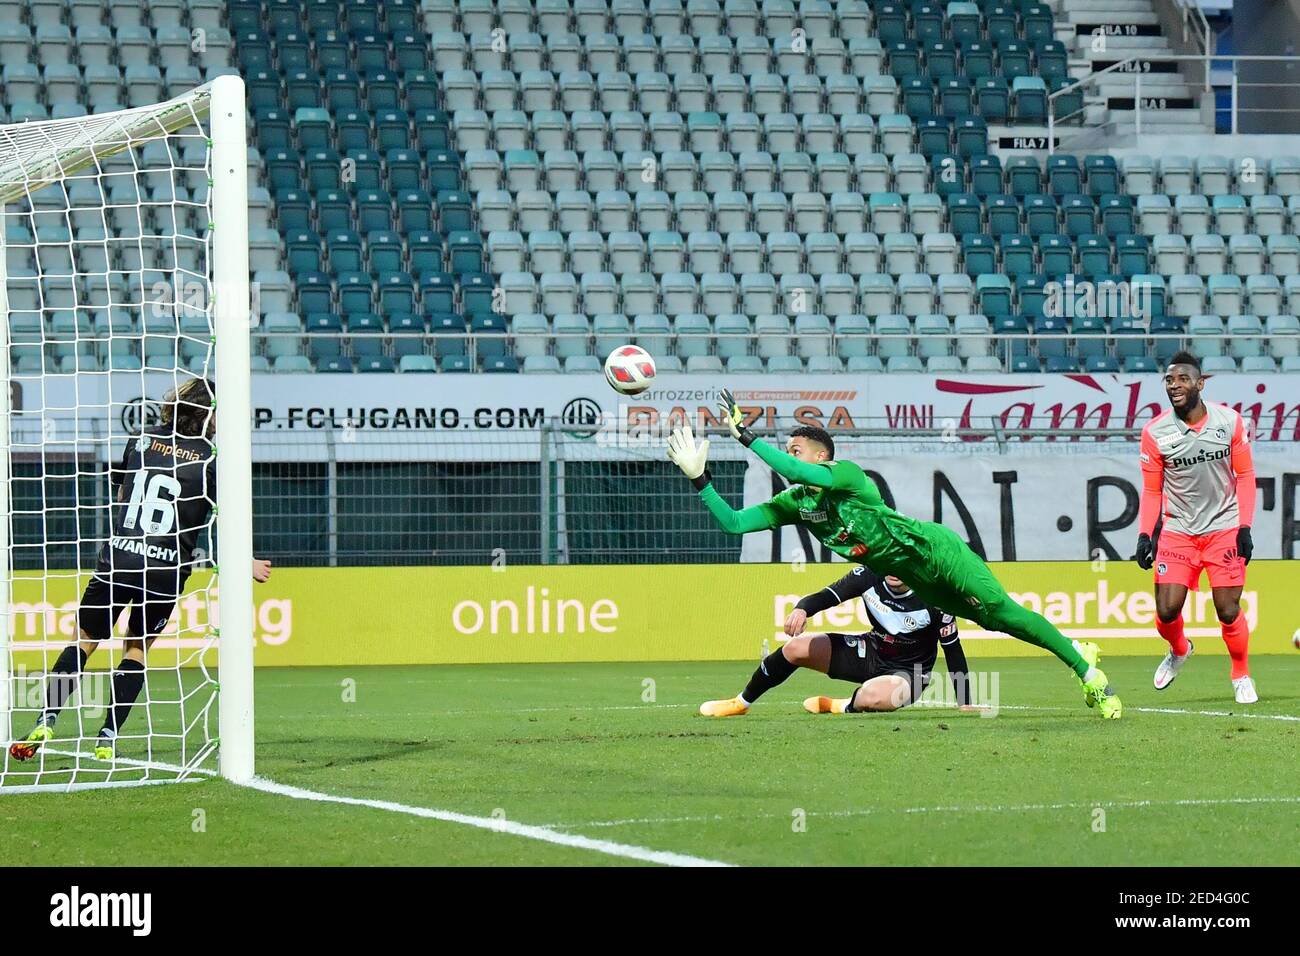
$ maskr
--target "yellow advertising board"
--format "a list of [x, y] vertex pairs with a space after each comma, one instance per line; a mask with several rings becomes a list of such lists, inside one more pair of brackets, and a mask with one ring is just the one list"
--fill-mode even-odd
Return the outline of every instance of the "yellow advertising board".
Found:
[[[277, 569], [270, 583], [256, 587], [256, 663], [261, 666], [680, 660], [754, 660], [765, 641], [776, 647], [784, 617], [800, 597], [836, 580], [847, 565], [735, 565], [655, 565]], [[1043, 614], [1070, 636], [1098, 640], [1106, 654], [1157, 655], [1165, 646], [1155, 633], [1151, 576], [1129, 563], [1025, 562], [992, 564], [994, 572], [1018, 601]], [[39, 668], [42, 653], [73, 637], [81, 579], [69, 577], [16, 580], [12, 625], [17, 663]], [[1300, 624], [1300, 597], [1294, 561], [1253, 561], [1242, 602], [1252, 632], [1251, 653], [1294, 653], [1290, 637]], [[203, 597], [204, 575], [194, 575], [159, 649], [180, 638], [192, 646], [209, 621], [210, 603], [219, 607], [219, 592]], [[1209, 589], [1191, 595], [1185, 610], [1188, 636], [1205, 638], [1197, 652], [1223, 653]], [[970, 657], [1044, 654], [1043, 650], [1001, 635], [984, 634], [968, 623], [961, 632]], [[813, 617], [808, 629], [853, 632], [867, 629], [865, 612], [858, 600]]]

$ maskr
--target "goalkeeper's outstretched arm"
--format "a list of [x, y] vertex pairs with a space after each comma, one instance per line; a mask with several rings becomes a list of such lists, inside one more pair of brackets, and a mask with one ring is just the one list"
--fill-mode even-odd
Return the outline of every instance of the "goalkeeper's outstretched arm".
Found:
[[692, 430], [689, 425], [675, 430], [668, 439], [668, 456], [690, 480], [699, 493], [701, 499], [724, 532], [737, 535], [774, 528], [793, 521], [779, 505], [779, 497], [763, 504], [738, 510], [732, 509], [711, 484], [711, 477], [707, 469], [708, 439], [696, 443]]
[[786, 523], [772, 501], [738, 510], [732, 509], [711, 484], [707, 484], [700, 492], [700, 497], [722, 530], [727, 533], [737, 535], [776, 528]]
[[802, 461], [756, 437], [749, 444], [750, 449], [774, 471], [789, 482], [824, 488], [848, 488], [853, 486], [855, 478], [862, 474], [859, 470], [855, 476], [856, 469], [834, 468], [826, 463], [810, 463]]
[[835, 467], [833, 462], [805, 462], [767, 443], [753, 435], [744, 422], [744, 415], [728, 389], [723, 389], [721, 393], [720, 409], [733, 437], [750, 449], [774, 471], [789, 482], [822, 488], [853, 489], [861, 485], [865, 478], [858, 467]]

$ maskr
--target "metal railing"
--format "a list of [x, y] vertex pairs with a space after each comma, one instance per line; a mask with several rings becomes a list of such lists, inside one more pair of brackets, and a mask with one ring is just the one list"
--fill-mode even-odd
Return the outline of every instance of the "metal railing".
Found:
[[[1177, 63], [1179, 67], [1200, 65], [1204, 79], [1199, 83], [1205, 95], [1213, 95], [1218, 88], [1230, 90], [1230, 131], [1237, 134], [1242, 114], [1287, 114], [1295, 117], [1294, 132], [1300, 133], [1300, 108], [1241, 106], [1240, 92], [1243, 88], [1266, 87], [1300, 88], [1300, 83], [1254, 83], [1241, 81], [1242, 67], [1251, 64], [1276, 63], [1300, 67], [1300, 56], [1231, 55], [1219, 56], [1209, 52], [1201, 54], [1172, 54], [1154, 53], [1131, 56], [1092, 73], [1049, 94], [1047, 116], [1049, 155], [1056, 151], [1055, 138], [1057, 125], [1076, 118], [1085, 118], [1089, 107], [1109, 106], [1100, 95], [1088, 96], [1089, 90], [1095, 90], [1100, 80], [1131, 77], [1133, 85], [1133, 118], [1131, 128], [1110, 117], [1101, 126], [1085, 127], [1084, 132], [1095, 134], [1099, 129], [1121, 134], [1130, 130], [1136, 137], [1142, 134], [1144, 114], [1159, 114], [1165, 107], [1150, 101], [1159, 97], [1143, 97], [1143, 75], [1149, 72], [1151, 63]], [[1055, 105], [1061, 98], [1080, 93], [1084, 95], [1083, 108], [1057, 117]], [[1226, 68], [1231, 72], [1228, 82], [1216, 81], [1214, 72]], [[1148, 80], [1148, 94], [1152, 86]]]
[[[451, 355], [438, 342], [463, 344], [465, 354], [476, 366], [480, 356], [497, 356], [513, 345], [519, 358], [531, 355], [603, 354], [628, 341], [640, 344], [654, 354], [733, 356], [760, 354], [762, 341], [786, 340], [785, 353], [805, 357], [862, 354], [886, 357], [903, 354], [980, 356], [999, 357], [1007, 367], [1017, 354], [1016, 343], [1064, 343], [1066, 355], [1075, 352], [1067, 346], [1083, 342], [1101, 342], [1102, 350], [1090, 354], [1114, 355], [1117, 343], [1145, 342], [1149, 353], [1173, 351], [1195, 339], [1206, 356], [1205, 342], [1219, 341], [1221, 353], [1245, 357], [1253, 351], [1277, 359], [1300, 354], [1300, 335], [1283, 332], [1153, 332], [1137, 329], [1133, 331], [943, 332], [796, 333], [762, 332], [628, 332], [517, 334], [505, 332], [475, 332], [409, 335], [374, 332], [319, 336], [338, 341], [343, 358], [365, 358], [350, 347], [349, 339], [381, 340], [382, 355], [398, 358], [393, 342], [419, 340], [422, 355]], [[310, 350], [311, 334], [288, 332], [258, 332], [257, 339], [296, 339]], [[846, 343], [867, 343], [866, 352], [844, 349]], [[905, 349], [879, 348], [882, 343], [902, 343]], [[744, 342], [743, 350], [734, 351], [720, 346]], [[1252, 350], [1240, 347], [1243, 342], [1259, 342], [1259, 348]], [[483, 342], [497, 343], [484, 352], [479, 345]], [[573, 343], [573, 350], [556, 347], [561, 343]], [[698, 350], [701, 342], [708, 342], [707, 350]], [[521, 356], [517, 347], [526, 345]]]
[[[741, 559], [741, 539], [722, 534], [663, 450], [669, 417], [650, 427], [637, 426], [611, 412], [600, 422], [581, 426], [558, 415], [525, 427], [458, 430], [372, 428], [365, 422], [305, 428], [293, 417], [259, 421], [252, 432], [255, 551], [282, 566], [488, 565], [492, 564], [731, 563]], [[1119, 409], [1112, 415], [1040, 407], [1024, 415], [988, 412], [905, 425], [887, 415], [854, 414], [854, 428], [832, 428], [839, 456], [865, 464], [914, 454], [941, 468], [961, 456], [1014, 456], [1055, 461], [1063, 472], [1087, 455], [1131, 458], [1135, 477], [1140, 423]], [[98, 549], [110, 533], [111, 499], [108, 470], [120, 455], [121, 436], [110, 442], [96, 439], [72, 454], [42, 453], [15, 459], [13, 543], [15, 566], [26, 569], [93, 567]], [[733, 505], [746, 500], [746, 473], [754, 457], [701, 412], [697, 421], [699, 434], [713, 438], [708, 459], [716, 488]], [[1294, 408], [1257, 408], [1252, 436], [1258, 452], [1294, 462], [1300, 452], [1300, 420]], [[763, 437], [780, 439], [799, 421], [786, 414], [754, 427]]]
[[1183, 42], [1192, 44], [1203, 54], [1213, 54], [1214, 50], [1215, 36], [1209, 25], [1198, 0], [1173, 0], [1174, 6], [1181, 20], [1183, 31]]
[[[607, 440], [554, 417], [536, 428], [460, 433], [444, 431], [358, 433], [348, 446], [345, 433], [327, 429], [313, 434], [266, 426], [254, 432], [254, 530], [258, 549], [280, 564], [341, 566], [352, 565], [489, 564], [500, 558], [509, 563], [569, 564], [734, 562], [740, 558], [741, 541], [719, 532], [689, 485], [665, 457], [663, 433], [641, 434], [629, 443]], [[1000, 415], [975, 416], [969, 425], [946, 419], [931, 427], [901, 429], [887, 418], [860, 416], [856, 427], [833, 432], [843, 457], [866, 462], [878, 457], [907, 455], [1040, 455], [1069, 467], [1069, 455], [1132, 455], [1134, 475], [1140, 427], [1073, 427], [1040, 412], [1027, 421], [1004, 422]], [[721, 440], [722, 430], [700, 421], [700, 434], [711, 436], [710, 467], [716, 488], [732, 503], [742, 502], [749, 456], [738, 443]], [[1255, 439], [1295, 448], [1290, 429], [1279, 440], [1262, 428]], [[759, 434], [771, 439], [798, 423], [783, 418]], [[332, 447], [326, 457], [312, 452], [322, 440]]]

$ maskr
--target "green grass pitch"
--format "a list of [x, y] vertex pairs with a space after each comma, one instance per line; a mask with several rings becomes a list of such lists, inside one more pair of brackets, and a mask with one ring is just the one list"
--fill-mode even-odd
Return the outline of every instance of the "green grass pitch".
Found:
[[[1002, 712], [992, 719], [935, 708], [862, 716], [810, 716], [799, 707], [804, 696], [848, 687], [801, 671], [744, 717], [710, 721], [695, 714], [700, 701], [740, 690], [752, 663], [673, 663], [264, 670], [257, 677], [258, 771], [274, 781], [318, 792], [505, 819], [626, 845], [745, 865], [812, 864], [867, 865], [988, 864], [1226, 865], [1291, 863], [1300, 826], [1300, 785], [1294, 765], [1300, 738], [1300, 655], [1254, 659], [1262, 701], [1249, 709], [1232, 704], [1226, 658], [1196, 658], [1166, 693], [1150, 687], [1155, 658], [1111, 658], [1102, 662], [1127, 704], [1123, 721], [1106, 723], [1086, 708], [1070, 675], [1051, 658], [976, 659], [974, 669], [999, 672]], [[0, 865], [62, 864], [445, 865], [635, 864], [637, 860], [373, 808], [302, 801], [207, 780], [198, 783], [65, 794], [0, 794]], [[355, 702], [344, 702], [344, 680], [355, 680]]]

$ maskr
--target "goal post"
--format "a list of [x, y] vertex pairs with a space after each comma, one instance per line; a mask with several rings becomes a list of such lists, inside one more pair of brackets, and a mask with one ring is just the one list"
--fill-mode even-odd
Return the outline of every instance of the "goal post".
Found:
[[221, 622], [219, 722], [221, 775], [235, 782], [247, 782], [254, 774], [253, 692], [254, 638], [252, 579], [251, 375], [247, 165], [245, 92], [242, 78], [231, 75], [213, 80], [211, 104], [212, 246], [217, 404], [217, 554], [221, 591]]
[[10, 474], [10, 443], [9, 430], [11, 401], [10, 354], [8, 343], [8, 309], [5, 230], [0, 227], [0, 742], [11, 739], [12, 683], [10, 643], [14, 610], [9, 532], [11, 521]]
[[[243, 79], [229, 74], [163, 103], [89, 116], [0, 126], [0, 742], [0, 792], [162, 783], [215, 772], [239, 782], [254, 774], [250, 309], [246, 103]], [[120, 658], [123, 621], [92, 658], [63, 706], [53, 738], [25, 763], [12, 759], [8, 744], [25, 736], [43, 709], [45, 679], [62, 649], [77, 638], [77, 602], [114, 523], [109, 473], [134, 435], [156, 423], [156, 411], [168, 392], [196, 376], [215, 384], [216, 506], [199, 539], [199, 561], [168, 625], [148, 654], [146, 681], [112, 762], [91, 759], [92, 717], [105, 711], [106, 667]]]

